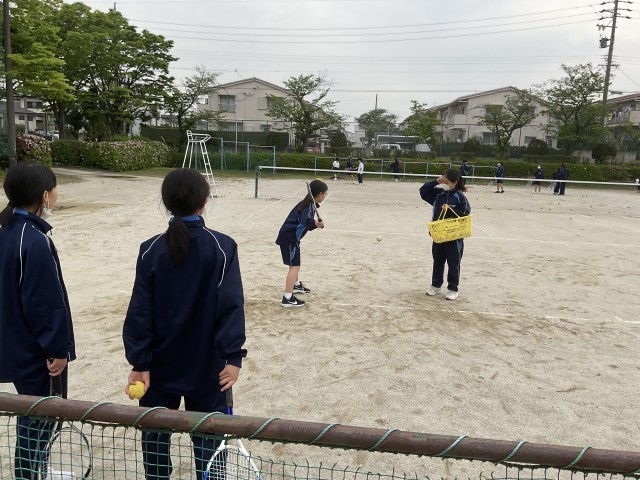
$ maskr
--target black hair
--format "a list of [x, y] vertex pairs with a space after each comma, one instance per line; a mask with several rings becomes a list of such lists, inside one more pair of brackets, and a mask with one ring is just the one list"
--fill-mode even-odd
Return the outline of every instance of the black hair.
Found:
[[466, 191], [466, 182], [465, 177], [461, 176], [457, 170], [451, 169], [447, 169], [442, 175], [455, 184], [455, 189], [460, 190], [464, 192]]
[[175, 169], [166, 176], [162, 184], [161, 191], [162, 200], [165, 206], [173, 215], [166, 233], [166, 241], [168, 246], [169, 254], [173, 264], [177, 266], [185, 259], [188, 254], [190, 245], [190, 238], [188, 229], [182, 220], [182, 217], [193, 215], [203, 208], [210, 193], [210, 187], [204, 176], [195, 170], [189, 168]]
[[23, 208], [24, 209], [37, 207], [31, 212], [37, 214], [43, 209], [43, 195], [45, 191], [49, 192], [57, 186], [57, 180], [55, 175], [52, 170], [44, 165], [20, 162], [9, 169], [4, 180], [3, 187], [6, 195], [9, 201], [7, 206], [0, 213], [0, 226], [4, 227], [10, 222], [13, 216], [13, 208]]
[[[309, 183], [309, 187], [311, 194], [314, 198], [318, 195], [327, 191], [328, 191], [328, 185], [322, 181], [318, 180], [314, 180]], [[297, 211], [301, 212], [311, 203], [311, 199], [308, 193], [298, 204], [297, 207]]]

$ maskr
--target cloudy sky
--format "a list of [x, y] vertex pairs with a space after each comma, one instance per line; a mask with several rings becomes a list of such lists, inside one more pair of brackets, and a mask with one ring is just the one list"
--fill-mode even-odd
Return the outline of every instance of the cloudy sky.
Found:
[[[607, 49], [599, 48], [600, 36], [610, 37], [611, 29], [599, 30], [598, 25], [610, 25], [612, 15], [602, 10], [612, 10], [613, 2], [596, 2], [592, 0], [396, 0], [120, 0], [115, 6], [130, 22], [174, 41], [173, 55], [180, 59], [172, 65], [171, 73], [178, 79], [192, 75], [197, 64], [219, 73], [221, 84], [255, 76], [281, 86], [284, 79], [302, 74], [325, 72], [332, 83], [331, 99], [339, 101], [338, 111], [350, 119], [374, 108], [377, 94], [377, 105], [403, 118], [408, 115], [411, 99], [431, 106], [448, 102], [461, 95], [511, 85], [524, 88], [561, 76], [560, 64], [591, 63], [604, 66]], [[621, 17], [616, 30], [614, 62], [617, 66], [611, 89], [628, 93], [640, 91], [640, 2], [620, 1]], [[104, 11], [114, 7], [114, 1], [83, 0], [91, 8]]]

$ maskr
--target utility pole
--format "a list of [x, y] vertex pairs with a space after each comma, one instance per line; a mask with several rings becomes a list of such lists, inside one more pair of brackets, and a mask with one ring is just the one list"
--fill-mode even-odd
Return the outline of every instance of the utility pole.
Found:
[[613, 19], [612, 18], [611, 35], [607, 59], [604, 88], [603, 95], [603, 104], [606, 108], [608, 97], [608, 92], [610, 84], [610, 80], [612, 61], [615, 36], [618, 13], [619, 0], [614, 0]]
[[3, 27], [4, 49], [4, 60], [6, 87], [7, 121], [8, 149], [8, 155], [9, 167], [16, 165], [16, 141], [15, 118], [15, 110], [13, 86], [12, 73], [11, 75], [12, 64], [10, 59], [11, 49], [10, 22], [10, 10], [9, 1], [3, 0]]

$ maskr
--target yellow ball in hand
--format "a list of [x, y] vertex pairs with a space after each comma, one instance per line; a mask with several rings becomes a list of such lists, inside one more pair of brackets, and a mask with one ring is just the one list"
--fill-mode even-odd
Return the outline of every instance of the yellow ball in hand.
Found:
[[135, 381], [137, 382], [133, 385], [129, 385], [129, 391], [132, 397], [133, 396], [135, 399], [139, 399], [143, 397], [145, 393], [145, 387], [143, 382], [141, 381]]

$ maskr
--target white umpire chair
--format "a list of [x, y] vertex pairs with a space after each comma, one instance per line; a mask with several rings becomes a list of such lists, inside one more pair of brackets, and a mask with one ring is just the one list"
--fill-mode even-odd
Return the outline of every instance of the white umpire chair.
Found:
[[187, 135], [188, 141], [183, 162], [182, 168], [192, 168], [192, 160], [193, 162], [193, 168], [197, 167], [196, 162], [199, 157], [202, 158], [204, 168], [205, 176], [210, 186], [210, 194], [212, 198], [218, 196], [215, 180], [213, 176], [206, 143], [212, 137], [207, 134], [200, 134], [187, 131]]

